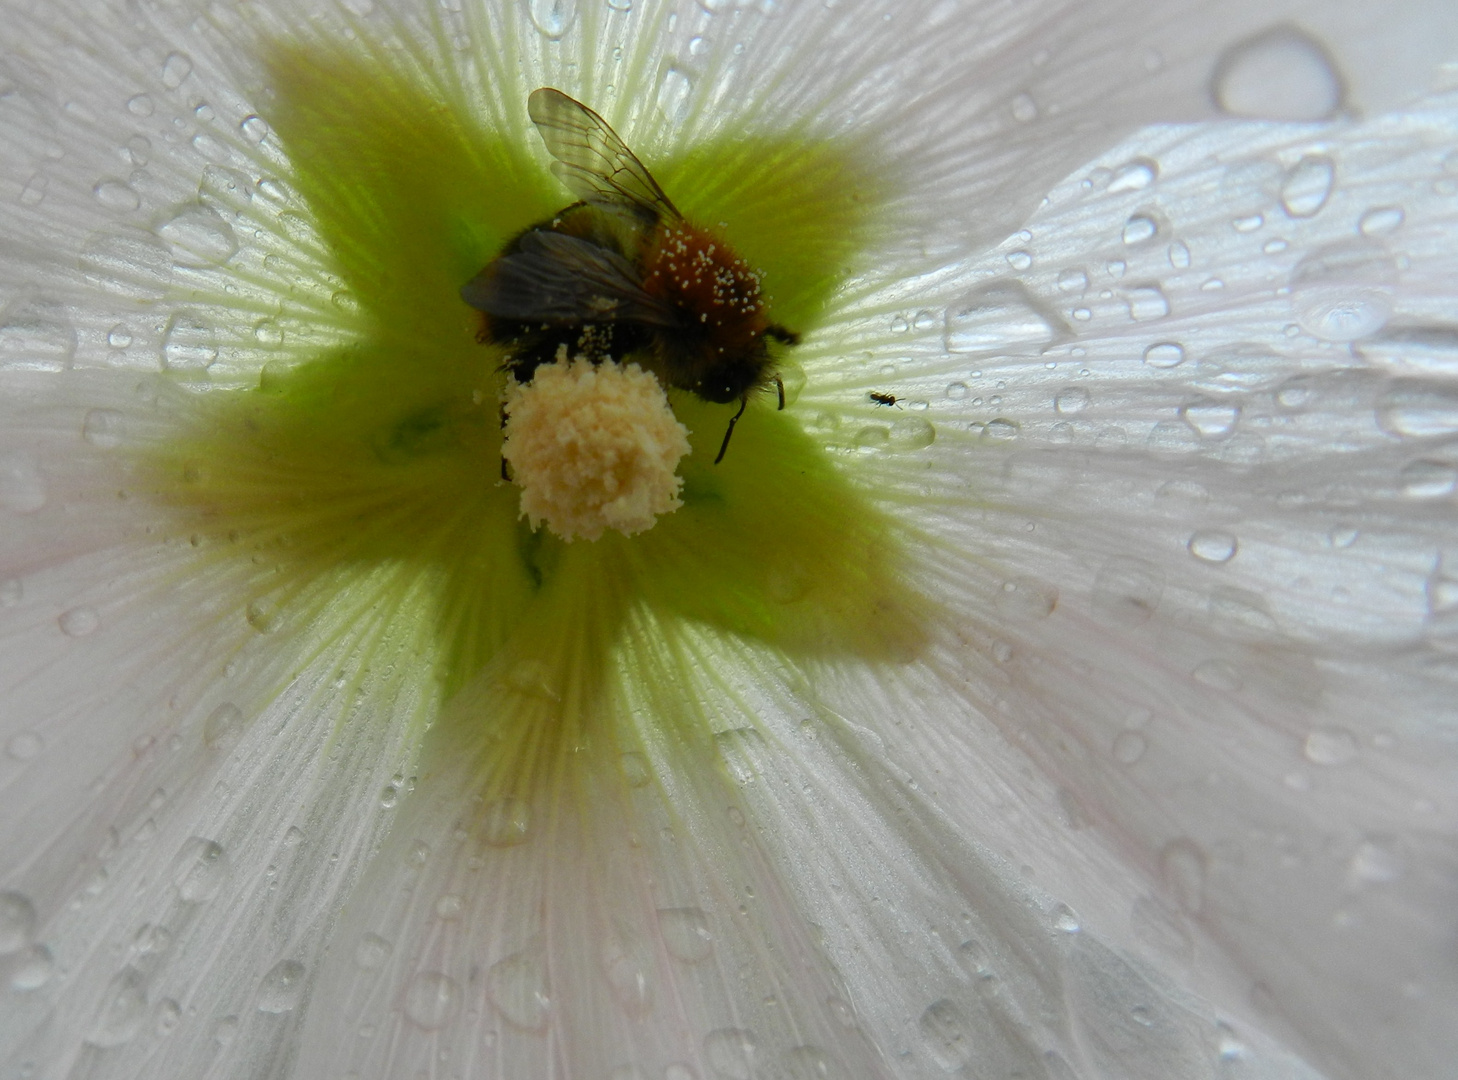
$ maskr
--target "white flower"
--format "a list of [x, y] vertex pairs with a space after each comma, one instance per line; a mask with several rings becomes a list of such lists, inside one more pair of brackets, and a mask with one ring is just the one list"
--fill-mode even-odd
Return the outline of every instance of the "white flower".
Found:
[[[0, 580], [0, 1075], [7, 1077], [594, 1077], [651, 1080], [847, 1077], [1440, 1077], [1455, 1056], [1453, 612], [1458, 609], [1454, 95], [1437, 80], [1456, 16], [1446, 6], [1076, 4], [662, 3], [520, 0], [85, 3], [7, 4], [0, 32]], [[517, 527], [513, 492], [497, 486], [495, 364], [455, 292], [516, 228], [562, 207], [524, 113], [527, 92], [557, 85], [601, 110], [688, 212], [712, 213], [804, 336], [787, 413], [751, 409], [722, 468], [685, 472], [684, 506], [643, 536], [558, 546]], [[724, 408], [684, 399], [679, 418], [716, 446]]]

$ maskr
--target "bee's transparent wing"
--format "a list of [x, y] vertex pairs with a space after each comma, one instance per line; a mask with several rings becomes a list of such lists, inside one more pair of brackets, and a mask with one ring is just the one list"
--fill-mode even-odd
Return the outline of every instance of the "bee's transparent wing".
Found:
[[529, 95], [528, 110], [555, 162], [552, 171], [580, 198], [597, 205], [629, 211], [644, 218], [676, 220], [681, 216], [641, 162], [597, 113], [554, 88], [541, 88]]
[[544, 230], [534, 230], [523, 235], [516, 250], [493, 261], [461, 289], [462, 298], [471, 306], [498, 317], [551, 323], [630, 322], [653, 326], [673, 326], [679, 322], [675, 309], [668, 303], [643, 291], [632, 264], [615, 252], [580, 238]]

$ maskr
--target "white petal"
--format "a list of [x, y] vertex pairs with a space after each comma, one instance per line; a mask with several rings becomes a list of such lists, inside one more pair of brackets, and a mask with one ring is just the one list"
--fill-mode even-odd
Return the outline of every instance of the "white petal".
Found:
[[[897, 365], [833, 391], [812, 377], [801, 403], [815, 410], [875, 388], [913, 407], [895, 419], [865, 399], [826, 436], [835, 445], [883, 446], [884, 467], [927, 498], [927, 526], [945, 542], [927, 581], [963, 620], [935, 665], [939, 677], [964, 686], [965, 723], [926, 709], [937, 679], [884, 693], [862, 679], [829, 699], [869, 717], [888, 748], [969, 834], [1042, 853], [1019, 856], [1096, 931], [1140, 950], [1231, 1012], [1287, 1036], [1333, 1075], [1377, 1075], [1396, 1061], [1420, 1075], [1438, 1075], [1455, 1052], [1449, 1023], [1458, 977], [1446, 946], [1454, 857], [1446, 561], [1454, 524], [1449, 304], [1453, 274], [1446, 133], [1454, 104], [1441, 96], [1423, 110], [1320, 133], [1252, 127], [1148, 133], [1053, 190], [1048, 208], [970, 274], [871, 306], [854, 346]], [[1000, 818], [996, 779], [1066, 828], [1030, 840]], [[1015, 758], [988, 762], [991, 723], [1048, 778], [1030, 786], [1016, 775]], [[935, 421], [934, 436], [896, 446], [897, 426]]]

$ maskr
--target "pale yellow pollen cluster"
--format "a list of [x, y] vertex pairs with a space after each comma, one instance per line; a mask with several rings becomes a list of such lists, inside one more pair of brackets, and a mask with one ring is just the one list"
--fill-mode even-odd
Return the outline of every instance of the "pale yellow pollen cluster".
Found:
[[555, 363], [537, 367], [529, 383], [508, 382], [503, 454], [521, 491], [521, 512], [535, 529], [544, 524], [560, 538], [597, 540], [607, 528], [631, 535], [651, 528], [659, 515], [679, 508], [682, 481], [675, 473], [680, 459], [690, 451], [687, 429], [677, 420], [656, 377], [633, 364], [623, 366], [609, 361], [596, 366], [584, 359], [568, 360], [563, 346]]

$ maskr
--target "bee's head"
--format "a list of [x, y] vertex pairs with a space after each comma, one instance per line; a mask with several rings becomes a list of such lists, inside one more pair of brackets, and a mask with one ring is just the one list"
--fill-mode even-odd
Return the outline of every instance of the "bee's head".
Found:
[[705, 373], [701, 383], [696, 389], [697, 395], [713, 403], [725, 404], [741, 399], [761, 378], [760, 366], [739, 357], [734, 360], [727, 360], [712, 367]]

